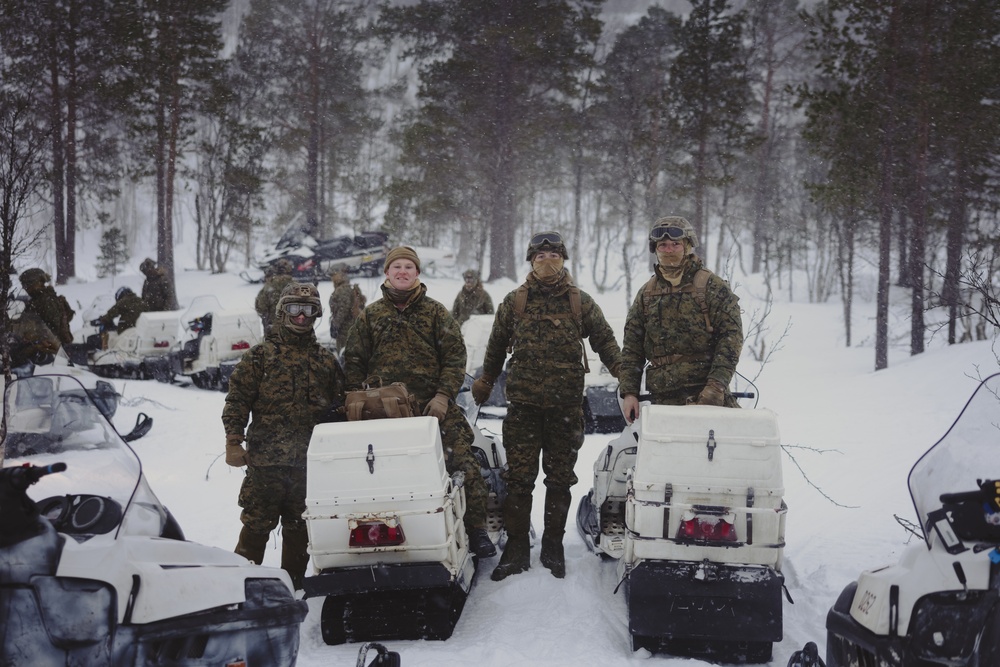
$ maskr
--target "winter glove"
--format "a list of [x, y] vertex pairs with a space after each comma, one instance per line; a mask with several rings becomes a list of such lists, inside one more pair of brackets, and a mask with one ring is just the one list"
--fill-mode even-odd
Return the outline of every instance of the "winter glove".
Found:
[[474, 401], [477, 405], [481, 405], [487, 401], [491, 395], [495, 380], [489, 375], [484, 374], [473, 382], [471, 390]]
[[625, 419], [628, 424], [632, 424], [639, 415], [639, 410], [640, 410], [638, 398], [632, 394], [628, 394], [623, 397], [622, 413]]
[[429, 401], [424, 410], [423, 415], [435, 417], [440, 421], [444, 420], [448, 409], [449, 399], [444, 393], [437, 393], [434, 398]]
[[697, 401], [698, 405], [723, 406], [725, 399], [725, 388], [722, 383], [714, 379], [710, 379], [699, 395]]
[[240, 467], [248, 465], [247, 453], [241, 444], [243, 441], [243, 436], [238, 434], [226, 434], [226, 463], [231, 466], [236, 467]]

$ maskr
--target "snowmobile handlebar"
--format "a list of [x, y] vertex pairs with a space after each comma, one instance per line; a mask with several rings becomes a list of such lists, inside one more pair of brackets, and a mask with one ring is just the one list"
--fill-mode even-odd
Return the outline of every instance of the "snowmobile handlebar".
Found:
[[964, 502], [984, 502], [993, 501], [995, 506], [1000, 506], [1000, 480], [981, 480], [979, 483], [980, 489], [973, 491], [950, 493], [944, 493], [939, 496], [940, 501], [945, 504], [956, 504]]
[[3, 468], [0, 472], [0, 482], [10, 486], [19, 491], [23, 491], [46, 475], [62, 472], [67, 469], [67, 465], [62, 462], [57, 462], [46, 466], [37, 466], [27, 465], [19, 467]]

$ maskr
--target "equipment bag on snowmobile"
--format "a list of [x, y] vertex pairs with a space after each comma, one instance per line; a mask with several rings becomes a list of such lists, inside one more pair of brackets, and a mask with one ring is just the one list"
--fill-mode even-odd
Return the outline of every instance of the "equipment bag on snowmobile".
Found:
[[[381, 386], [381, 378], [369, 378], [365, 383], [365, 389], [346, 392], [345, 407], [348, 421], [355, 421], [372, 419], [389, 418], [411, 417], [420, 415], [417, 403], [416, 397], [409, 393], [404, 383], [398, 382], [385, 386]], [[377, 381], [379, 386], [372, 386], [372, 379]]]

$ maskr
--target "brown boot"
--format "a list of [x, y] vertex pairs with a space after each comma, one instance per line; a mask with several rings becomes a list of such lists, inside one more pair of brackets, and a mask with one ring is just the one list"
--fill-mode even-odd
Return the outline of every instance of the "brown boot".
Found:
[[244, 557], [258, 565], [262, 563], [269, 536], [269, 532], [261, 533], [249, 530], [245, 525], [241, 531], [235, 553]]
[[553, 576], [560, 579], [565, 577], [565, 560], [562, 540], [564, 535], [566, 522], [572, 499], [571, 491], [548, 488], [546, 492], [544, 520], [544, 530], [541, 545], [540, 561], [543, 566], [550, 570]]
[[308, 553], [308, 534], [305, 527], [291, 529], [283, 527], [283, 533], [281, 566], [290, 576], [294, 589], [298, 590], [302, 588], [302, 583], [310, 557]]
[[504, 525], [508, 537], [499, 563], [493, 571], [490, 578], [494, 581], [500, 581], [506, 577], [526, 571], [530, 566], [530, 547], [529, 538], [530, 516], [532, 500], [531, 495], [522, 495], [508, 494], [503, 507]]

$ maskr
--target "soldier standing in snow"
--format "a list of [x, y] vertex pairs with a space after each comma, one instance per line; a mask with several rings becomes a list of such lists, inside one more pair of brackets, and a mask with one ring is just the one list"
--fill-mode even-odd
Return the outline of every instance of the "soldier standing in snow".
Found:
[[693, 252], [697, 244], [693, 228], [684, 217], [671, 216], [657, 219], [649, 235], [650, 252], [655, 253], [658, 261], [654, 275], [636, 296], [627, 316], [623, 341], [621, 386], [625, 418], [630, 424], [638, 417], [640, 384], [646, 363], [646, 388], [655, 404], [674, 405], [692, 404], [739, 407], [728, 388], [740, 356], [743, 342], [741, 313], [738, 298], [723, 279], [708, 270]]
[[73, 337], [70, 328], [70, 324], [75, 314], [65, 298], [57, 294], [52, 286], [48, 284], [50, 277], [47, 273], [38, 268], [29, 268], [18, 276], [22, 286], [30, 298], [25, 308], [25, 312], [35, 313], [55, 335], [63, 345], [72, 343]]
[[419, 281], [420, 259], [412, 247], [400, 246], [388, 252], [384, 265], [387, 278], [382, 286], [383, 298], [373, 302], [363, 311], [349, 331], [344, 356], [348, 389], [360, 389], [369, 377], [378, 376], [384, 385], [401, 381], [416, 398], [424, 415], [436, 417], [439, 422], [447, 469], [451, 473], [460, 470], [465, 472], [466, 509], [465, 520], [470, 549], [481, 558], [493, 556], [497, 552], [486, 531], [486, 507], [488, 492], [480, 467], [471, 450], [474, 434], [468, 422], [454, 400], [464, 381], [466, 351], [459, 327], [444, 305], [426, 296], [427, 287]]
[[503, 555], [491, 576], [495, 582], [528, 569], [530, 565], [529, 527], [533, 492], [541, 456], [546, 496], [540, 561], [557, 579], [566, 576], [562, 539], [571, 502], [571, 488], [578, 480], [574, 473], [578, 451], [584, 440], [583, 396], [586, 355], [582, 340], [589, 338], [591, 347], [615, 376], [618, 372], [620, 350], [612, 329], [592, 297], [576, 287], [562, 263], [569, 257], [562, 237], [553, 231], [533, 235], [526, 256], [533, 269], [522, 286], [506, 296], [498, 309], [485, 354], [482, 376], [475, 381], [471, 390], [478, 405], [486, 401], [512, 347], [506, 387], [509, 406], [503, 425], [503, 439], [509, 469], [504, 473], [508, 491], [503, 510], [508, 539]]
[[152, 258], [146, 258], [140, 265], [140, 271], [146, 276], [142, 289], [141, 297], [146, 306], [146, 310], [150, 312], [176, 310], [178, 305], [173, 293], [173, 288], [164, 269], [156, 264]]
[[464, 285], [456, 297], [452, 310], [452, 315], [461, 326], [472, 314], [494, 314], [494, 307], [490, 297], [483, 286], [478, 272], [470, 268], [463, 273]]
[[295, 281], [292, 276], [293, 268], [292, 263], [286, 259], [280, 259], [267, 269], [264, 284], [255, 299], [255, 309], [261, 319], [265, 337], [269, 334], [275, 321], [277, 303], [285, 287]]
[[337, 341], [338, 349], [343, 347], [346, 342], [348, 330], [365, 306], [365, 299], [358, 288], [350, 282], [346, 266], [342, 264], [337, 264], [332, 267], [331, 278], [334, 288], [329, 299], [330, 315], [330, 332], [331, 338]]
[[[305, 510], [307, 449], [313, 428], [318, 422], [333, 421], [335, 410], [344, 403], [344, 376], [333, 354], [318, 344], [312, 325], [323, 314], [318, 292], [312, 284], [291, 283], [283, 290], [276, 306], [275, 325], [265, 341], [253, 347], [241, 358], [231, 377], [222, 417], [226, 435], [226, 463], [234, 467], [247, 466], [239, 497], [243, 526], [235, 552], [258, 564], [262, 562], [270, 531], [281, 523], [283, 532], [281, 566], [289, 574], [296, 589], [301, 588], [308, 560], [308, 535], [302, 515]], [[242, 445], [248, 418], [251, 422], [246, 431], [246, 449]]]

